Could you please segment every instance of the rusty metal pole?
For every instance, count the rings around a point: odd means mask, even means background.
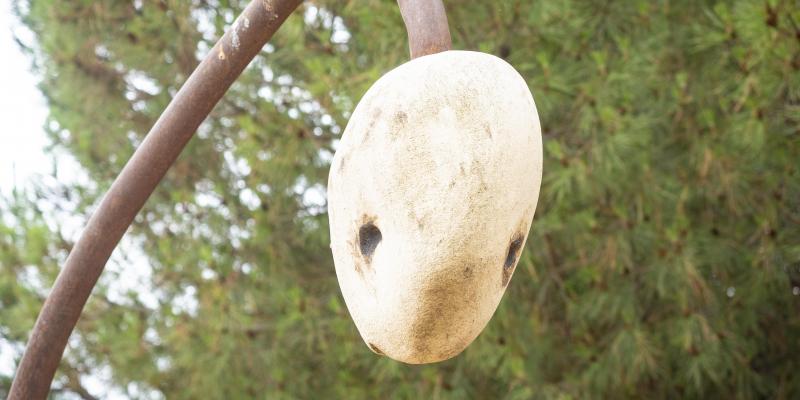
[[[235,80],[302,0],[252,0],[237,21],[212,49],[172,100],[113,184],[94,213],[66,261],[38,317],[9,393],[9,400],[30,400],[45,399],[69,337],[91,292],[112,252],[140,209],[201,123]]]
[[[10,390],[8,400],[44,400],[47,396],[68,339],[109,257],[134,218],[200,125],[227,90],[302,0],[252,0],[234,25],[216,44],[172,100],[107,192],[67,259],[38,317]],[[451,49],[451,41],[444,8],[441,0],[397,0],[407,29],[412,58]]]
[[[397,0],[407,30],[411,59],[444,51],[450,50],[452,45],[445,8],[441,0]]]

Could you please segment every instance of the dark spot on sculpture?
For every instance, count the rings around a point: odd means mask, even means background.
[[[372,114],[372,117],[369,124],[368,128],[364,131],[364,135],[362,141],[363,142],[365,142],[369,140],[370,134],[379,120],[381,115],[382,111],[381,109],[375,109]]]
[[[521,250],[522,244],[524,241],[524,237],[521,233],[517,233],[512,240],[509,245],[505,261],[503,265],[502,278],[502,285],[503,287],[507,286]]]
[[[364,274],[364,268],[362,264],[362,261],[356,260],[354,264],[354,268],[363,278]]]
[[[473,276],[473,271],[472,266],[466,266],[462,272],[463,277],[466,279],[467,279]]]
[[[375,353],[379,355],[385,355],[377,346],[372,343],[368,343],[369,348]]]
[[[484,173],[484,168],[481,164],[479,160],[474,159],[471,165],[470,171],[473,176],[477,176],[479,180],[479,192],[486,192],[488,188],[488,185],[485,178]]]
[[[395,124],[401,127],[407,124],[408,121],[408,117],[406,113],[402,111],[398,111],[395,115],[394,120],[395,120]]]
[[[369,261],[376,248],[382,239],[381,231],[372,222],[368,222],[359,227],[358,238],[359,248],[362,255]]]
[[[493,134],[492,133],[491,128],[488,123],[484,125],[484,129],[486,134],[488,135],[489,139],[491,139],[493,138]]]
[[[358,274],[364,277],[365,269],[369,267],[368,260],[364,260],[360,255],[360,251],[357,244],[358,238],[355,238],[355,240],[348,240],[348,244],[352,250],[351,253],[353,257],[354,264],[354,268]]]

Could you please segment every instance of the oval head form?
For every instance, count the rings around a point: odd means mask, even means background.
[[[328,197],[332,252],[343,297],[360,334],[373,351],[407,363],[431,363],[454,357],[471,343],[490,320],[512,276],[529,231],[537,203],[542,171],[542,142],[539,120],[533,98],[523,78],[507,62],[488,54],[464,51],[448,51],[414,59],[387,73],[370,88],[358,104],[346,128],[329,174]]]

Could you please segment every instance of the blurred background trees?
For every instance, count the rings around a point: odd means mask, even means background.
[[[129,233],[137,251],[120,259],[145,269],[146,284],[120,291],[121,274],[107,270],[84,311],[54,384],[54,398],[92,397],[83,382],[92,375],[102,375],[112,389],[132,398],[732,398],[797,398],[800,394],[800,295],[800,8],[794,0],[740,1],[445,1],[455,48],[484,51],[506,59],[526,78],[534,94],[542,122],[546,157],[542,190],[530,240],[499,310],[477,341],[454,360],[427,366],[408,366],[372,354],[360,339],[340,296],[328,246],[325,192],[328,166],[351,110],[368,87],[383,73],[407,60],[405,30],[393,0],[313,0],[300,7],[218,105],[143,210]],[[245,1],[88,1],[18,0],[15,9],[36,40],[26,44],[51,112],[46,128],[55,150],[76,158],[89,179],[66,184],[54,178],[1,201],[0,210],[0,337],[21,350],[48,288],[76,238],[64,233],[63,221],[45,217],[54,210],[79,216],[79,227],[184,80],[245,5]],[[0,394],[8,388],[10,377],[1,377]]]

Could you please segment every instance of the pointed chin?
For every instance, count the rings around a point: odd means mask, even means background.
[[[348,277],[344,271],[339,275],[345,300],[358,329],[364,340],[373,351],[406,363],[419,364],[442,361],[455,356],[465,349],[479,334],[491,318],[503,294],[497,266],[502,255],[497,255],[493,267],[489,267],[473,254],[448,253],[455,256],[431,260],[425,257],[426,249],[405,248],[406,252],[388,245],[372,259],[377,270],[368,278]],[[344,270],[353,270],[347,266],[342,266]]]

